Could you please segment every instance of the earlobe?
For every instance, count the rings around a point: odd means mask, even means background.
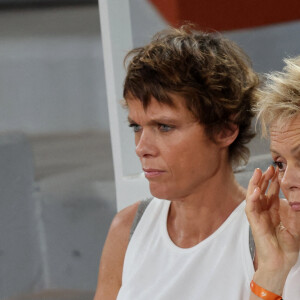
[[[226,147],[230,146],[235,140],[237,137],[239,133],[239,127],[237,124],[231,123],[227,126],[227,127],[222,129],[217,135],[217,141],[221,146]]]

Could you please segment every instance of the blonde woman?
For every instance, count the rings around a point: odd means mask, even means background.
[[[257,108],[259,118],[261,122],[264,135],[268,134],[270,139],[270,149],[275,168],[271,166],[263,175],[261,170],[256,169],[248,187],[246,211],[250,222],[256,246],[256,253],[255,264],[256,270],[253,280],[251,299],[266,299],[273,300],[277,299],[294,300],[300,300],[300,261],[299,257],[300,237],[300,57],[285,60],[286,65],[282,72],[276,72],[269,75],[266,85],[259,93]],[[280,187],[286,199],[279,199],[279,193]]]

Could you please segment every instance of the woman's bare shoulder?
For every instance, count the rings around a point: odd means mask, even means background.
[[[114,231],[120,231],[125,234],[125,231],[128,231],[128,237],[129,239],[129,235],[132,224],[140,204],[140,201],[139,201],[123,209],[115,215],[115,216],[112,222],[109,232],[111,232],[118,233]]]
[[[111,299],[115,300],[122,283],[122,276],[124,260],[129,241],[130,230],[138,208],[140,203],[141,202],[137,202],[132,205],[125,208],[116,214],[113,220],[108,233],[102,253],[99,269],[98,281],[97,288],[94,300]]]
[[[109,247],[111,251],[116,251],[123,257],[124,257],[129,241],[130,232],[132,224],[138,209],[140,202],[137,202],[123,209],[115,215],[112,221],[107,237],[103,251],[107,250],[105,248]]]

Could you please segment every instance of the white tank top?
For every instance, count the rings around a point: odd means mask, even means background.
[[[196,299],[215,300],[221,299],[232,300],[248,300],[250,293],[249,287],[254,271],[249,248],[249,225],[244,212],[245,202],[241,203],[218,229],[210,236],[195,246],[186,249],[180,248],[173,243],[167,232],[167,218],[170,201],[154,198],[147,207],[128,245],[123,268],[122,285],[116,300],[192,300]]]

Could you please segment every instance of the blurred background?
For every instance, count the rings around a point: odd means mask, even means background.
[[[112,154],[112,141],[108,108],[98,0],[0,0],[0,241],[0,299],[92,299],[96,287],[99,259],[110,223],[117,210],[116,190]],[[255,70],[261,73],[282,69],[283,57],[300,55],[300,5],[298,0],[275,1],[201,0],[129,0],[133,46],[140,46],[149,41],[153,34],[169,25],[177,26],[188,20],[205,30],[218,30],[239,44],[251,58]],[[248,171],[237,175],[243,183],[247,182],[255,161],[264,161],[268,159],[268,143],[257,136],[250,144],[251,158]],[[116,5],[126,0],[109,0]],[[133,139],[127,143],[133,144]]]

